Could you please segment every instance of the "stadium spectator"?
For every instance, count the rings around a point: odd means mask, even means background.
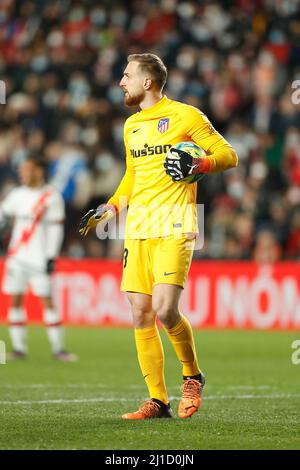
[[[279,260],[281,255],[281,249],[280,245],[275,236],[273,232],[265,229],[265,230],[260,231],[257,235],[253,254],[253,258],[257,263],[266,264],[273,263]]]

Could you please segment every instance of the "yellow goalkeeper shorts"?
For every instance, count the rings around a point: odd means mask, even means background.
[[[125,240],[124,248],[123,267],[123,276],[121,286],[121,291],[129,291],[143,293],[152,295],[153,286],[157,284],[172,284],[184,287],[191,263],[195,240],[189,240],[185,237],[181,238],[166,237],[164,238],[142,239],[135,239]]]

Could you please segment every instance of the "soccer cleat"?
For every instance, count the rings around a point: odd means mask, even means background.
[[[190,417],[197,411],[201,404],[202,398],[202,393],[205,382],[204,376],[201,374],[201,380],[192,379],[188,379],[183,381],[182,388],[182,397],[179,404],[178,411],[178,416],[181,418],[186,418]]]
[[[56,353],[53,355],[54,359],[55,359],[62,362],[77,362],[78,360],[78,356],[72,353],[70,353],[65,351],[61,351],[57,353]]]
[[[6,358],[8,361],[13,360],[23,360],[27,358],[27,354],[26,353],[21,351],[14,350],[10,352],[7,352],[6,357]]]
[[[123,419],[130,420],[140,420],[158,418],[172,418],[172,414],[170,404],[166,405],[153,399],[149,399],[143,403],[137,411],[132,413],[127,413],[121,416]]]

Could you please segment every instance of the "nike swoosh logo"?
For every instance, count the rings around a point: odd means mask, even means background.
[[[164,272],[164,276],[167,276],[173,274],[177,273],[175,272]]]
[[[138,131],[142,128],[138,128],[138,129],[133,130],[133,133],[139,132]]]

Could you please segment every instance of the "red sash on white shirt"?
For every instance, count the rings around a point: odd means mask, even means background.
[[[46,204],[48,197],[52,194],[52,190],[48,190],[42,194],[38,199],[34,205],[32,210],[34,217],[30,226],[24,229],[19,238],[16,242],[14,246],[8,249],[8,256],[11,256],[17,253],[21,246],[29,242],[38,224],[44,215],[48,207]]]

